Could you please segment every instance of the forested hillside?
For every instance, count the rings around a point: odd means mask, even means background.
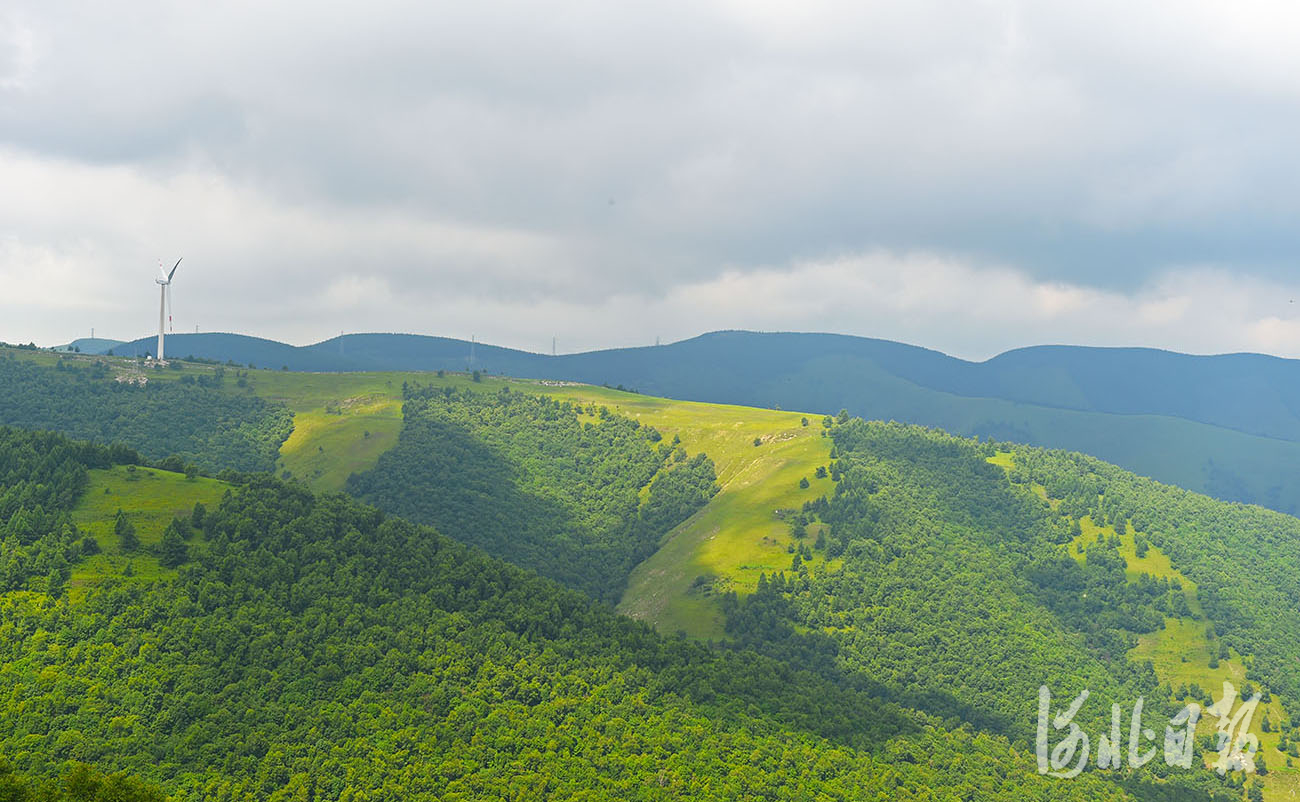
[[[1159,682],[1150,669],[1125,661],[1127,632],[1145,632],[1161,626],[1157,606],[1167,602],[1165,586],[1139,589],[1092,551],[1083,567],[1063,552],[1070,537],[1070,524],[1032,494],[1015,492],[1000,468],[987,462],[988,448],[934,431],[898,424],[868,424],[856,421],[833,428],[835,493],[827,500],[809,504],[809,512],[828,525],[825,537],[813,547],[840,561],[832,570],[812,571],[798,564],[766,589],[787,602],[794,621],[831,636],[845,668],[874,678],[905,697],[1011,735],[1027,737],[1032,723],[1023,713],[1043,681],[1068,682],[1059,692],[1072,696],[1084,687],[1110,697],[1153,696]],[[1032,580],[1055,590],[1079,581],[1103,615],[1093,619],[1054,602]],[[728,627],[743,640],[772,637],[772,630],[749,631],[746,615],[737,614]]]
[[[492,394],[428,386],[409,386],[404,391],[404,424],[396,447],[381,456],[375,469],[352,477],[346,488],[355,496],[411,520],[431,524],[489,552],[613,603],[618,600],[631,570],[654,551],[662,536],[706,503],[716,490],[714,466],[705,454],[688,457],[684,449],[663,440],[658,431],[607,410],[503,389]]]
[[[266,471],[273,470],[280,445],[291,432],[292,420],[288,409],[250,394],[223,389],[224,373],[218,369],[198,377],[187,375],[168,381],[150,381],[147,373],[130,374],[131,381],[117,381],[120,374],[103,362],[63,359],[51,367],[20,359],[0,358],[0,424],[35,430],[50,430],[103,444],[124,443],[152,460],[176,456],[182,464],[192,463],[208,470]]]
[[[757,592],[745,598],[723,596],[728,632],[738,642],[786,660],[876,680],[893,699],[1016,738],[1031,737],[1034,722],[1026,713],[1040,683],[1066,698],[1088,688],[1094,699],[1148,699],[1148,709],[1170,715],[1188,699],[1188,687],[1134,654],[1140,638],[1155,638],[1168,626],[1198,634],[1183,644],[1182,663],[1204,678],[1191,697],[1206,703],[1228,677],[1265,690],[1267,724],[1255,723],[1271,771],[1257,782],[1283,794],[1296,787],[1287,744],[1299,737],[1294,666],[1300,662],[1295,578],[1300,564],[1300,520],[1254,507],[1230,505],[1139,478],[1088,457],[1016,446],[1008,455],[990,445],[904,424],[872,424],[857,420],[831,428],[833,493],[806,504],[803,513],[820,530],[816,542],[798,546],[788,571],[764,579]],[[1152,564],[1139,558],[1163,551],[1184,574],[1146,573]],[[1091,704],[1079,714],[1098,718],[1084,728],[1104,733],[1109,704]],[[1243,654],[1244,678],[1229,672],[1228,656]]]
[[[146,784],[75,768],[81,762],[159,783],[166,793],[217,799],[467,799],[518,798],[659,799],[678,798],[790,799],[833,798],[933,799],[935,788],[955,798],[1097,800],[1151,793],[1153,788],[1092,774],[1064,784],[1036,776],[1032,758],[996,734],[951,727],[871,694],[870,687],[755,654],[662,636],[575,592],[337,495],[320,498],[280,481],[261,479],[237,489],[214,509],[183,522],[194,534],[193,559],[171,578],[116,577],[77,600],[36,589],[0,593],[0,754],[7,758],[0,785],[12,800],[61,775],[87,799],[153,799]],[[0,430],[5,526],[46,506],[56,515],[36,528],[62,530],[89,462],[107,463],[126,454],[68,444],[62,438]],[[20,477],[34,467],[57,484]]]
[[[1122,471],[1104,462],[1077,454],[1016,447],[1013,481],[1038,483],[1071,514],[1108,522],[1137,531],[1153,546],[1166,551],[1175,565],[1198,586],[1200,598],[1217,634],[1226,644],[1242,653],[1253,655],[1249,678],[1287,695],[1290,717],[1300,723],[1300,643],[1300,519],[1252,506],[1222,503]]]
[[[0,749],[26,787],[55,782],[81,762],[177,790],[234,798],[355,793],[474,798],[597,790],[608,798],[694,796],[804,798],[798,787],[854,798],[853,785],[904,799],[935,783],[987,798],[1240,798],[1244,784],[1280,800],[1300,787],[1296,698],[1300,521],[1273,512],[1210,500],[1075,454],[966,439],[915,426],[668,401],[596,388],[460,376],[336,376],[241,370],[229,387],[213,365],[160,370],[145,388],[119,388],[87,361],[78,371],[10,364],[30,398],[128,391],[118,402],[144,420],[156,393],[194,393],[194,405],[266,397],[318,416],[296,447],[333,475],[364,451],[373,467],[352,477],[348,489],[459,541],[337,496],[313,497],[292,477],[232,487],[210,479],[129,467],[142,458],[128,449],[73,444],[56,435],[0,430],[0,603],[5,646],[0,687],[8,702]],[[1193,700],[1209,705],[1225,677],[1268,694],[1254,727],[1268,769],[1252,777],[1150,767],[1045,784],[1036,776],[1033,747],[1038,686],[1048,684],[1059,704],[1085,688],[1092,696],[1077,720],[1092,735],[1107,731],[1109,705],[1144,698],[1153,721]],[[667,637],[610,611],[636,570],[620,608],[701,639]],[[1214,756],[1213,721],[1203,720],[1195,746],[1199,759]],[[374,423],[396,414],[400,390],[404,412],[377,449]]]

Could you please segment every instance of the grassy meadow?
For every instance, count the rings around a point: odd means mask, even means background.
[[[102,552],[80,562],[74,569],[69,584],[69,593],[73,599],[108,576],[124,576],[129,564],[133,575],[142,579],[156,579],[175,572],[161,566],[151,550],[159,543],[168,524],[176,517],[189,515],[198,501],[211,508],[220,502],[229,485],[203,476],[190,480],[183,474],[135,466],[116,466],[110,469],[90,470],[90,486],[73,512],[73,521],[81,531],[95,538]],[[134,526],[141,546],[134,554],[123,553],[114,531],[115,519],[119,508]]]

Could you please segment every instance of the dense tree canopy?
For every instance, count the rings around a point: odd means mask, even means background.
[[[0,424],[32,430],[49,430],[100,443],[126,443],[151,460],[177,456],[181,466],[189,461],[209,470],[273,471],[280,446],[292,430],[292,416],[286,408],[246,393],[229,392],[219,371],[198,381],[186,376],[180,380],[150,381],[143,385],[115,380],[111,370],[101,362],[80,368],[72,361],[49,367],[14,358],[0,358]]]
[[[93,539],[82,537],[68,514],[76,500],[87,488],[87,469],[140,459],[135,453],[119,446],[107,448],[71,442],[55,434],[22,432],[0,425],[0,592],[23,589],[41,590],[57,596],[68,579],[71,565],[83,557],[96,552],[99,546]]]
[[[0,593],[0,752],[9,758],[0,787],[28,788],[76,775],[79,762],[157,782],[169,793],[217,799],[477,799],[528,798],[651,799],[684,798],[777,799],[840,798],[932,799],[936,787],[959,799],[1126,799],[1126,788],[1097,776],[1057,785],[1034,774],[1033,761],[1000,736],[957,728],[875,696],[870,689],[754,653],[661,636],[588,597],[339,495],[321,498],[266,477],[236,489],[216,508],[186,522],[198,529],[193,557],[173,580],[109,579],[78,602],[40,592]],[[31,446],[8,449],[19,457],[69,447],[59,438],[8,433]],[[89,787],[131,787],[147,800],[147,784],[83,772]]]

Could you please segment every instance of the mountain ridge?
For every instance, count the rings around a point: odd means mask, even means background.
[[[1045,345],[1015,349],[977,363],[931,349],[888,340],[827,333],[765,333],[729,329],[661,346],[638,346],[553,356],[452,338],[410,334],[351,334],[300,347],[236,334],[176,334],[169,338],[169,353],[296,371],[478,371],[503,375],[626,387],[661,397],[832,414],[842,408],[862,417],[937,426],[950,432],[1087,452],[1145,475],[1229,500],[1263,504],[1294,515],[1300,506],[1300,456],[1300,361],[1258,354],[1194,355],[1152,348]],[[118,355],[150,352],[154,341],[149,337],[114,349]]]

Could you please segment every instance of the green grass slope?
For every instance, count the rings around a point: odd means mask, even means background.
[[[174,570],[162,566],[155,552],[168,525],[176,518],[189,518],[196,503],[214,508],[231,485],[205,477],[188,478],[183,474],[132,465],[120,465],[105,469],[93,469],[88,472],[89,484],[83,496],[71,512],[71,519],[84,535],[97,541],[101,552],[79,562],[72,571],[69,592],[75,598],[82,598],[86,592],[110,578],[124,576],[130,564],[132,574],[145,581],[175,574]],[[129,553],[123,551],[114,530],[118,509],[133,524],[141,545],[139,550]]]

